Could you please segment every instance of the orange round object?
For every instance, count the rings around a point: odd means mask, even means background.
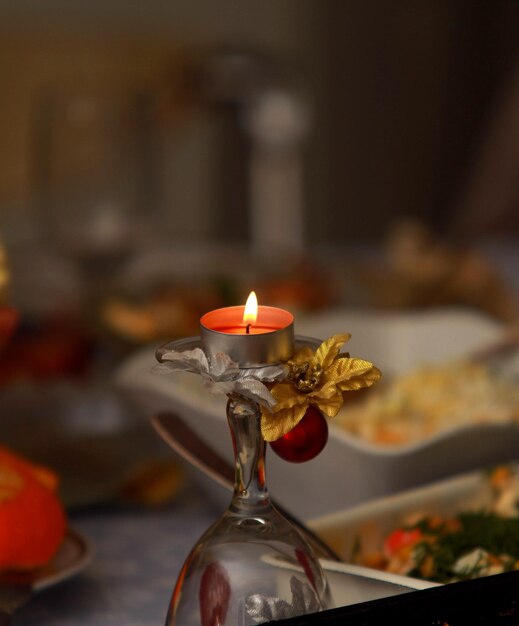
[[[44,565],[54,556],[65,534],[66,526],[65,514],[56,491],[58,481],[56,476],[51,470],[32,463],[0,446],[0,569],[31,569]]]

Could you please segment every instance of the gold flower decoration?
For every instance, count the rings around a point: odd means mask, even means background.
[[[369,387],[381,378],[381,371],[371,363],[360,358],[351,358],[348,354],[340,353],[342,347],[350,338],[350,334],[337,334],[324,341],[314,353],[310,347],[306,346],[297,351],[287,363],[289,374],[283,382],[277,382],[270,390],[277,402],[271,409],[262,408],[261,430],[265,441],[275,441],[290,431],[301,421],[310,405],[314,406],[328,417],[334,417],[343,405],[343,392]]]

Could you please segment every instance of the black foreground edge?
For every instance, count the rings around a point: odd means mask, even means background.
[[[519,570],[472,580],[454,583],[376,600],[328,610],[303,616],[270,622],[279,626],[332,626],[340,624],[346,626],[386,626],[394,624],[400,626],[498,626],[519,625]]]

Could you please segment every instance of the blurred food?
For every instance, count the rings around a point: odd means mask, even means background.
[[[139,343],[170,339],[199,334],[199,318],[207,311],[222,306],[224,295],[218,283],[209,284],[196,282],[185,284],[179,282],[150,288],[145,296],[137,297],[110,297],[102,304],[100,314],[102,324],[117,336],[132,342]]]
[[[389,234],[385,249],[385,266],[383,270],[379,268],[364,268],[363,277],[372,292],[375,306],[396,308],[422,308],[446,305],[460,305],[478,309],[506,322],[519,320],[519,303],[515,293],[508,286],[501,275],[484,256],[474,249],[458,246],[440,239],[424,223],[414,220],[408,220],[397,224]]]
[[[66,518],[57,493],[58,481],[57,475],[47,468],[33,463],[4,447],[0,447],[0,570],[29,570],[46,564],[56,553],[65,535],[66,527]]]
[[[331,273],[324,270],[318,264],[307,259],[298,263],[287,272],[276,275],[260,277],[257,282],[257,292],[260,302],[272,306],[284,307],[293,312],[322,310],[331,305],[337,304],[333,282],[330,277]]]
[[[333,303],[331,282],[317,265],[305,261],[282,272],[251,270],[255,276],[243,279],[232,273],[213,275],[210,268],[201,275],[188,278],[171,277],[158,280],[143,275],[135,289],[141,292],[136,294],[126,287],[123,294],[115,293],[101,302],[100,317],[102,325],[115,335],[133,343],[144,343],[159,340],[167,340],[199,334],[199,319],[205,312],[221,307],[243,304],[252,287],[256,289],[260,302],[273,306],[282,306],[294,311],[311,311],[324,308]],[[247,263],[241,259],[236,261],[237,265]]]
[[[353,405],[346,406],[333,422],[351,433],[375,444],[388,445],[400,445],[427,438],[439,432],[458,427],[484,423],[501,424],[519,423],[519,387],[495,372],[485,364],[461,360],[443,365],[425,366],[394,378],[368,394]]]
[[[87,370],[92,354],[92,341],[85,329],[75,320],[58,316],[48,319],[44,319],[37,323],[24,323],[23,320],[0,356],[0,385],[4,385],[20,380],[39,381],[81,375]],[[2,314],[4,310],[0,310],[0,323],[2,319]]]
[[[3,350],[8,343],[16,328],[19,319],[19,315],[18,311],[11,307],[5,306],[0,306],[0,351]]]
[[[502,466],[495,469],[489,477],[493,498],[486,507],[462,510],[453,515],[425,514],[418,512],[407,515],[401,525],[386,535],[378,550],[363,552],[360,544],[354,561],[391,572],[443,583],[447,583],[519,569],[519,479],[517,472],[508,467]]]
[[[166,504],[175,498],[185,482],[184,471],[176,462],[155,459],[142,462],[135,468],[122,486],[120,496],[123,501],[152,506],[158,506]]]

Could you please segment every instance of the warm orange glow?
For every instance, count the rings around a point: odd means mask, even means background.
[[[243,324],[251,324],[256,322],[258,310],[258,304],[256,295],[254,291],[252,291],[249,296],[246,303],[243,316]]]

